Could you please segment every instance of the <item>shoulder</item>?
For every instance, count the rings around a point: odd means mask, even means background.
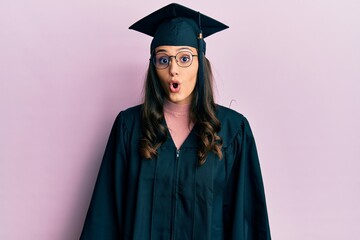
[[[247,121],[244,115],[234,110],[220,105],[216,105],[216,113],[218,118],[221,122],[223,121],[238,122],[236,123]]]
[[[252,137],[251,128],[250,130],[250,125],[246,117],[242,114],[236,111],[226,107],[220,105],[216,105],[216,115],[218,119],[221,123],[221,129],[218,135],[222,138],[223,142],[223,146],[225,147],[232,143],[234,139],[238,136],[243,136],[244,134],[248,135]]]
[[[139,120],[141,116],[141,113],[142,105],[137,105],[126,109],[122,111],[118,114],[117,118],[119,118],[124,121],[132,121]]]
[[[226,107],[220,105],[216,105],[216,115],[219,120],[221,123],[221,127],[224,128],[231,128],[235,131],[239,130],[242,128],[249,126],[249,123],[246,117],[242,114],[236,111]]]
[[[120,112],[117,116],[115,120],[115,125],[121,125],[121,129],[125,130],[129,132],[138,131],[141,127],[141,113],[142,105],[137,105],[132,107],[131,107],[124,110]]]

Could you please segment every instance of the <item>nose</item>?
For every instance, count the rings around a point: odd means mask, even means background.
[[[176,64],[176,59],[174,56],[170,58],[171,60],[169,64],[169,72],[171,76],[174,76],[179,74],[179,67],[177,63]]]

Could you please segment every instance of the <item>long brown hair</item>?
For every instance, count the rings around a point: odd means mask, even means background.
[[[191,119],[197,126],[197,134],[201,140],[198,152],[199,163],[204,165],[207,155],[210,151],[216,154],[221,160],[222,156],[221,146],[222,148],[222,141],[218,134],[220,130],[220,122],[217,118],[215,113],[216,109],[213,93],[213,76],[209,60],[204,55],[203,59],[204,73],[204,97],[199,101],[198,80],[195,88],[191,103],[190,115]],[[154,65],[150,61],[144,88],[144,100],[142,108],[142,133],[143,135],[140,141],[139,151],[141,156],[145,158],[150,159],[157,155],[157,149],[166,141],[167,135],[167,130],[163,123],[164,122],[163,105],[165,97],[165,93],[156,74]]]

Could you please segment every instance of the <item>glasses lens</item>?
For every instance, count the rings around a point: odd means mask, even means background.
[[[168,67],[170,61],[169,56],[168,56],[164,54],[156,54],[154,58],[153,59],[155,67],[159,69],[163,69]]]
[[[181,67],[188,67],[192,64],[193,56],[191,52],[185,51],[183,51],[176,54],[178,55],[175,56],[169,56],[164,53],[158,53],[153,56],[153,63],[157,69],[164,69],[168,67],[170,63],[171,59],[169,58],[175,57],[176,63]]]
[[[189,52],[185,51],[183,52],[179,52],[176,56],[176,60],[179,66],[182,67],[187,67],[191,65],[192,61],[192,54]]]

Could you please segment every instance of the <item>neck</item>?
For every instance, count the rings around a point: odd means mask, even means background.
[[[191,103],[182,104],[178,104],[170,101],[166,99],[165,99],[163,107],[164,107],[164,111],[172,113],[175,113],[183,115],[187,115],[189,116],[190,111]]]
[[[194,125],[194,124],[190,119],[190,108],[191,104],[178,104],[168,101],[170,100],[165,100],[163,107],[164,111],[164,115],[168,129],[175,145],[178,150],[182,144],[185,140],[189,134]]]

